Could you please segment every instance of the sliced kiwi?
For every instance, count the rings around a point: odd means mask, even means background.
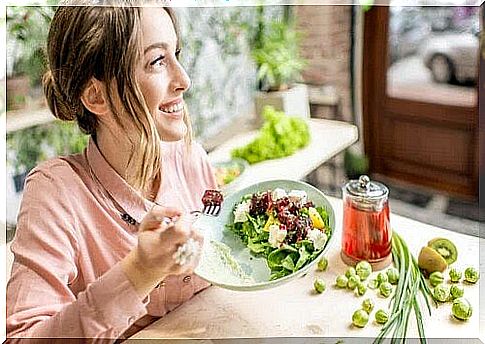
[[[420,252],[418,259],[418,266],[425,271],[428,275],[436,271],[443,272],[447,267],[447,263],[445,259],[436,251],[430,247],[423,247]]]
[[[440,254],[446,261],[448,265],[454,263],[457,259],[458,254],[456,246],[449,240],[445,238],[434,238],[428,242],[428,247],[432,248]]]

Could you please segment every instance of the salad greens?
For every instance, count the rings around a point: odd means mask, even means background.
[[[306,192],[299,190],[291,190],[288,195],[284,189],[278,189],[243,196],[241,201],[234,206],[234,221],[226,226],[229,230],[236,234],[250,250],[252,254],[266,258],[267,264],[271,271],[270,280],[278,279],[299,270],[317,257],[325,247],[328,239],[332,234],[332,230],[329,225],[329,215],[324,207],[315,207],[312,201],[306,201]]]
[[[272,106],[266,106],[263,110],[262,115],[265,121],[259,132],[259,135],[251,142],[245,146],[234,149],[231,153],[232,157],[238,157],[246,160],[251,164],[266,160],[284,157],[291,155],[298,150],[307,146],[310,141],[310,133],[307,123],[302,119],[298,117],[288,116],[283,112],[275,110]]]

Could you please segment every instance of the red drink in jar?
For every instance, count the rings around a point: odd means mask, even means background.
[[[379,270],[384,268],[391,263],[392,259],[391,254],[391,249],[392,231],[390,226],[390,222],[388,196],[389,191],[383,184],[376,182],[371,182],[367,176],[362,176],[357,180],[353,180],[344,186],[343,191],[343,201],[344,213],[342,237],[342,248],[341,255],[344,262],[349,265],[353,265],[362,260],[366,260],[371,264],[374,270]]]

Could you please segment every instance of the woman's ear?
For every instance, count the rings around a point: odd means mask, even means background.
[[[97,115],[103,115],[107,113],[109,109],[108,101],[106,94],[106,89],[104,83],[100,81],[93,77],[91,79],[81,95],[81,100],[84,106],[91,112]]]

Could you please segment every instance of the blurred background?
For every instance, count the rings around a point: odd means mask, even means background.
[[[420,7],[383,6],[292,6],[177,8],[181,28],[183,47],[181,60],[192,79],[192,87],[186,97],[197,139],[211,152],[238,132],[258,128],[263,100],[275,94],[292,93],[303,102],[292,115],[342,121],[357,125],[360,140],[354,145],[339,153],[304,178],[328,194],[341,197],[340,189],[346,181],[365,173],[389,186],[392,212],[467,234],[478,235],[478,224],[485,220],[479,206],[479,173],[484,173],[484,165],[479,168],[479,133],[478,98],[480,85],[480,41],[484,7],[468,6],[464,0],[461,6]],[[40,161],[56,156],[83,151],[88,138],[81,134],[74,123],[59,123],[46,108],[39,81],[45,68],[45,45],[48,26],[58,1],[52,0],[45,6],[7,6],[7,191],[7,210],[8,236],[13,236],[25,176]]]

